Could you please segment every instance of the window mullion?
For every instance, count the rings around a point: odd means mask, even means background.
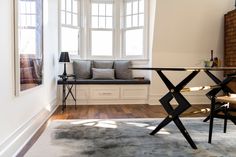
[[[69,0],[71,1],[71,10],[70,14],[71,18],[71,25],[73,25],[73,0]]]
[[[138,15],[137,25],[139,26],[140,25],[139,22],[139,14],[140,16],[139,5],[140,1],[138,1],[138,10],[137,17]]]
[[[133,27],[133,15],[134,17],[133,8],[133,0],[132,1],[131,5],[132,3],[131,8],[131,27]]]

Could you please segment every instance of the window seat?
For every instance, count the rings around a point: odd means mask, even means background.
[[[73,60],[73,73],[75,78],[71,77],[70,76],[68,80],[64,81],[61,79],[57,81],[58,85],[67,85],[71,87],[71,91],[75,97],[77,105],[95,105],[102,104],[100,105],[123,104],[147,104],[148,102],[149,90],[150,80],[144,76],[137,78],[133,77],[132,70],[128,68],[132,67],[131,62],[132,61],[126,60]],[[74,104],[73,100],[69,95],[67,104]],[[63,95],[62,94],[62,88],[59,88],[59,96]]]

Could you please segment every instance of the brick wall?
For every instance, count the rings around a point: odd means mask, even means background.
[[[231,67],[236,66],[236,8],[235,10],[228,12],[225,16],[225,28],[224,51],[224,66]],[[234,71],[226,71],[225,74],[231,73]]]

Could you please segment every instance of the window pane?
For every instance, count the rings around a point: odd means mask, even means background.
[[[73,14],[73,26],[78,26],[78,23],[77,14]]]
[[[113,15],[113,11],[112,4],[106,4],[106,16],[112,16]]]
[[[66,24],[71,25],[71,14],[70,13],[66,13]]]
[[[127,3],[126,4],[126,15],[131,15],[132,13],[132,4],[133,3],[129,2]]]
[[[27,20],[26,26],[31,26],[31,17],[30,19],[31,15],[26,15],[26,22]]]
[[[112,17],[106,17],[106,28],[112,28],[113,26],[113,24]]]
[[[28,26],[36,27],[36,15],[30,15],[30,25]]]
[[[98,17],[97,16],[93,16],[92,19],[92,28],[98,28]]]
[[[71,0],[66,0],[66,10],[71,12],[72,11],[71,8],[72,7]]]
[[[79,44],[78,39],[79,29],[68,28],[66,27],[62,27],[61,30],[61,51],[67,51],[71,53],[69,54],[72,54],[77,55],[78,53],[78,42]]]
[[[126,27],[128,28],[132,26],[132,20],[131,16],[127,16],[126,19]]]
[[[144,26],[144,14],[139,14],[139,26]]]
[[[139,5],[139,13],[144,13],[144,0],[140,0]]]
[[[21,54],[36,54],[36,34],[35,29],[19,29],[19,52],[21,52]]]
[[[138,25],[138,15],[134,15],[133,18],[133,27],[137,27]]]
[[[25,13],[30,13],[30,3],[31,2],[27,1],[25,3],[26,10]]]
[[[127,56],[142,55],[143,55],[143,29],[137,29],[135,30],[130,30],[126,31],[125,38],[125,52]]]
[[[133,4],[133,14],[137,14],[138,12],[138,1],[134,1]]]
[[[63,11],[61,11],[61,24],[65,24],[65,12]]]
[[[76,13],[77,13],[78,9],[78,2],[77,1],[79,0],[73,0],[73,12]]]
[[[65,4],[66,0],[61,0],[61,10],[65,10]]]
[[[36,2],[30,2],[30,13],[35,14],[36,14]]]
[[[99,17],[99,28],[105,28],[105,17]]]
[[[92,3],[92,15],[98,15],[98,4],[96,3]]]
[[[105,10],[106,12],[105,8],[105,4],[99,4],[99,15],[104,16],[105,16]]]
[[[91,52],[92,56],[112,56],[112,31],[92,31],[91,34]]]
[[[19,4],[19,11],[20,13],[24,13],[26,10],[26,8],[24,7],[26,7],[24,2],[20,1]]]
[[[26,17],[28,16],[24,15],[20,15],[19,18],[20,19],[19,22],[19,26],[27,26],[27,18]]]

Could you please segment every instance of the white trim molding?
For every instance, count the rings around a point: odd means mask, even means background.
[[[58,106],[56,102],[57,100],[58,99],[54,98],[49,105],[45,107],[40,111],[32,117],[18,128],[9,136],[3,141],[0,144],[0,156],[3,157],[16,156],[28,142],[33,136],[48,119],[53,113],[57,107]]]

